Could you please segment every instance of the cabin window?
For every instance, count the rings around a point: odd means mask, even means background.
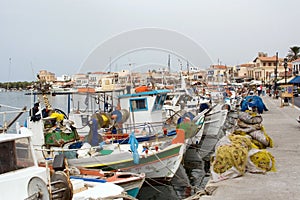
[[[147,101],[147,99],[145,98],[141,98],[143,99],[131,99],[130,102],[130,111],[133,112],[140,111],[144,111],[148,110]]]
[[[31,149],[29,143],[28,138],[23,138],[13,141],[9,141],[0,143],[0,153],[1,151],[0,158],[0,174],[5,173],[32,166],[34,166],[34,162]]]
[[[158,94],[156,97],[154,105],[153,110],[161,110],[163,106],[164,102],[166,99],[166,94]]]

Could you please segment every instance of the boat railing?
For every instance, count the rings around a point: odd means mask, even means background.
[[[17,120],[23,113],[28,111],[25,105],[23,108],[19,108],[7,105],[1,104],[0,105],[0,109],[4,108],[4,111],[1,111],[0,114],[0,119],[2,119],[2,125],[0,125],[0,133],[3,133],[7,131]],[[12,114],[16,114],[17,115],[13,117],[11,116]],[[7,117],[8,115],[10,119],[8,122]]]

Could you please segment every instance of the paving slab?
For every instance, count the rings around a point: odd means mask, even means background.
[[[273,139],[274,147],[266,149],[275,157],[277,172],[268,172],[265,174],[255,174],[247,172],[246,174],[240,177],[232,179],[221,181],[217,183],[208,183],[206,188],[216,188],[211,195],[200,196],[201,200],[271,200],[300,200],[300,125],[296,119],[299,118],[300,110],[295,106],[287,106],[281,107],[280,99],[273,99],[272,97],[264,96],[263,100],[269,110],[269,111],[262,113],[263,121],[262,123],[265,127],[267,134]]]

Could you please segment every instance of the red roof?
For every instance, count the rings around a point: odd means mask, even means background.
[[[212,65],[212,68],[215,69],[227,69],[227,66],[225,65]]]
[[[262,63],[263,62],[276,62],[276,56],[271,56],[273,57],[256,57],[254,61],[252,62],[256,62],[257,59],[260,59]],[[278,61],[283,61],[283,58],[278,58]]]
[[[254,67],[256,65],[253,63],[247,63],[243,64],[239,64],[240,67]]]

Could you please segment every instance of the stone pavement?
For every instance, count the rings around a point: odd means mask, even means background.
[[[300,114],[300,109],[292,105],[281,107],[280,99],[274,99],[264,95],[263,100],[269,111],[263,113],[263,125],[265,126],[266,132],[273,140],[275,147],[266,149],[275,157],[277,172],[268,172],[265,174],[252,174],[247,172],[244,176],[215,183],[208,183],[207,188],[215,186],[216,190],[210,195],[201,196],[200,200],[272,200],[300,200],[300,125],[296,120]]]

